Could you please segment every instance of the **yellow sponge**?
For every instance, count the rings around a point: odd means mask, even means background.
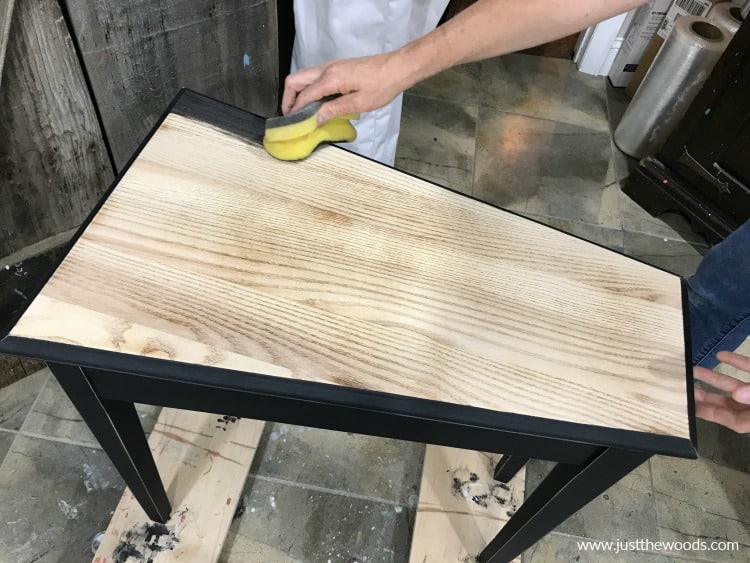
[[[320,126],[298,137],[275,141],[269,139],[268,133],[264,136],[263,146],[270,155],[278,159],[288,161],[305,159],[321,142],[349,142],[355,140],[357,135],[356,130],[347,118],[333,118]]]
[[[346,142],[353,141],[356,137],[356,130],[348,120],[353,119],[359,119],[359,114],[340,116],[329,120],[320,126],[317,125],[317,113],[322,104],[333,97],[328,97],[308,105],[298,112],[288,116],[271,118],[266,121],[266,128],[263,140],[263,146],[270,155],[281,160],[299,160],[308,157],[321,142]]]

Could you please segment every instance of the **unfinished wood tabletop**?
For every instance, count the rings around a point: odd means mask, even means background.
[[[54,274],[12,330],[10,336],[65,343],[95,349],[234,369],[277,377],[329,384],[580,424],[690,438],[681,281],[674,275],[334,147],[323,147],[301,163],[275,161],[253,140],[232,131],[181,111],[169,113]]]

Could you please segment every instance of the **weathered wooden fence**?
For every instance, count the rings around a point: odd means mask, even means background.
[[[9,30],[6,54],[0,82],[0,260],[34,244],[77,227],[180,88],[188,87],[265,116],[276,113],[280,80],[286,69],[280,69],[277,3],[273,0],[129,0],[16,0],[9,26],[4,25],[3,15],[12,7],[10,0],[3,0],[0,9],[0,35],[4,27]]]

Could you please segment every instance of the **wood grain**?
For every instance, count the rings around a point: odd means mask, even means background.
[[[525,481],[525,467],[506,485],[494,481],[492,475],[501,455],[429,445],[426,449],[409,561],[413,563],[464,563],[475,560],[477,556],[497,534],[524,499]],[[521,562],[520,556],[513,561]]]
[[[10,334],[142,355],[152,355],[207,365],[220,365],[229,356],[269,365],[263,373],[545,418],[682,437],[689,437],[680,278],[509,213],[491,207],[333,147],[326,147],[299,163],[277,162],[257,146],[197,120],[171,114],[126,174],[64,262]]]
[[[191,88],[265,116],[273,116],[277,110],[280,79],[276,13],[276,0],[136,0],[125,2],[118,0],[67,0],[68,9],[92,84],[94,97],[101,113],[104,129],[111,146],[118,169],[123,166],[158,119],[167,105],[182,87]]]
[[[265,423],[257,420],[228,418],[220,415],[164,408],[150,436],[149,441],[159,471],[173,506],[173,514],[163,528],[149,520],[127,488],[116,509],[92,563],[112,563],[132,560],[126,555],[129,545],[141,553],[139,561],[158,563],[212,563],[217,561],[234,514]],[[166,550],[150,549],[149,543],[159,543]],[[160,527],[155,535],[153,526]]]
[[[30,0],[16,3],[13,14],[0,97],[0,226],[0,257],[14,253],[25,247],[78,226],[83,220],[106,189],[113,176],[92,103],[89,97],[67,27],[57,2]]]

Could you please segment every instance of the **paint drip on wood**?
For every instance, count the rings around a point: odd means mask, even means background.
[[[478,474],[464,467],[456,469],[451,472],[451,491],[453,495],[463,497],[483,508],[487,508],[491,504],[497,504],[508,508],[507,514],[511,517],[517,508],[518,502],[513,493],[511,487],[504,483],[480,478]]]
[[[229,425],[238,421],[240,417],[225,415],[217,419],[217,424],[216,428],[221,430],[226,431]]]
[[[174,550],[178,543],[177,532],[164,524],[152,522],[145,522],[137,525],[126,532],[123,539],[113,552],[113,563],[153,563],[156,555],[162,552]]]

